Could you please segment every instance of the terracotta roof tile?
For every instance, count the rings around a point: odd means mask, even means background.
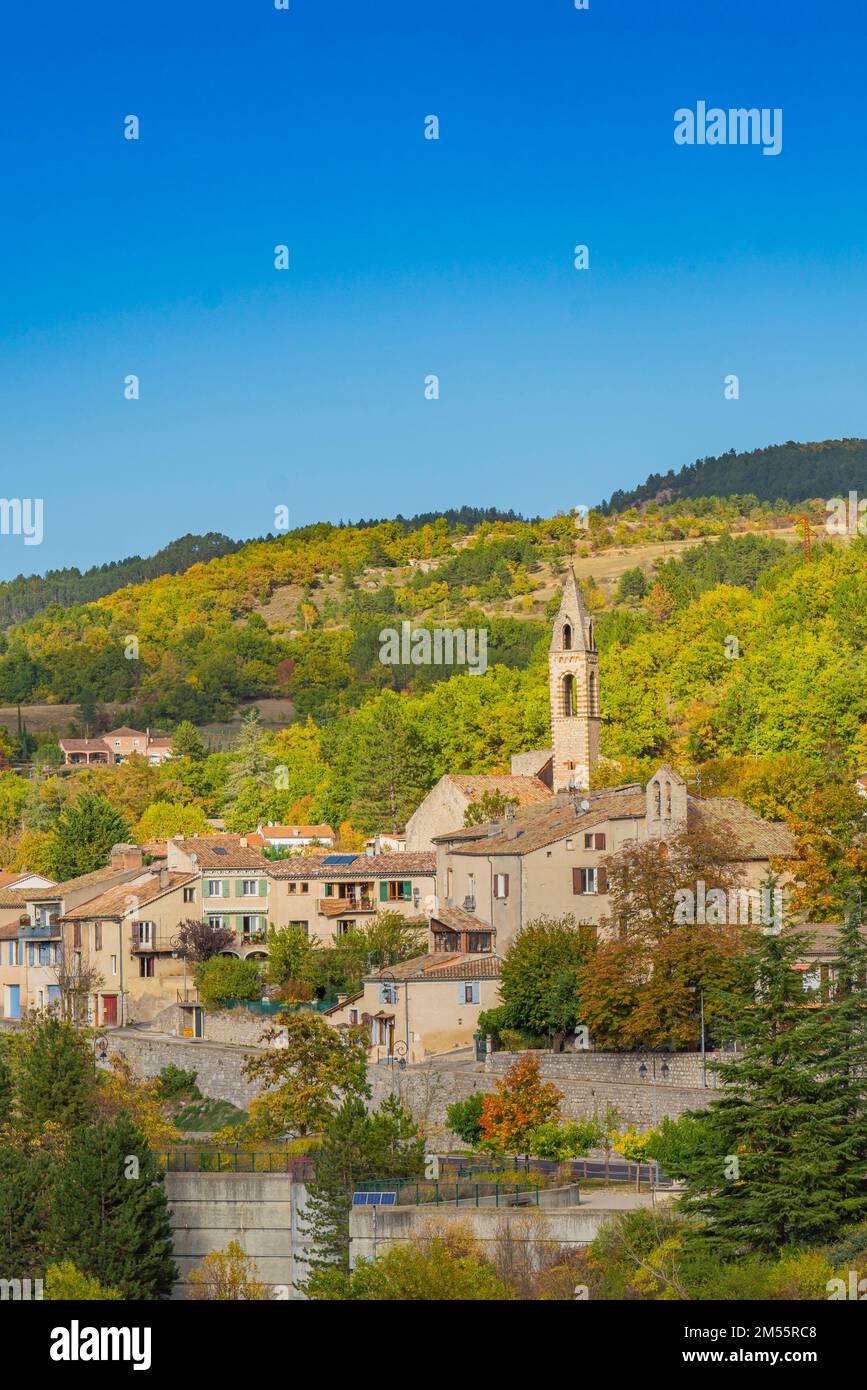
[[[135,900],[138,909],[156,900],[183,885],[195,881],[196,874],[181,872],[169,873],[167,882],[162,885],[159,871],[144,882],[131,881],[114,886],[102,894],[81,904],[64,914],[62,921],[91,920],[97,918],[122,918],[130,909],[131,900]]]
[[[421,876],[434,876],[436,871],[436,854],[430,851],[401,852],[371,856],[361,853],[350,864],[326,864],[322,861],[331,853],[338,853],[329,851],[326,855],[304,855],[281,861],[272,861],[269,865],[270,876],[275,879],[306,879],[321,878],[331,880],[402,879]]]
[[[502,958],[492,953],[449,953],[437,952],[417,957],[397,964],[384,970],[373,972],[363,978],[371,980],[394,977],[395,981],[408,980],[442,980],[499,979],[501,971]]]

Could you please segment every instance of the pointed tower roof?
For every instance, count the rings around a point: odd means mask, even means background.
[[[550,650],[555,651],[564,650],[563,633],[564,628],[567,624],[571,630],[571,641],[568,645],[569,649],[580,651],[592,650],[595,646],[592,637],[592,626],[584,605],[571,563],[564,577],[560,607],[554,625]]]

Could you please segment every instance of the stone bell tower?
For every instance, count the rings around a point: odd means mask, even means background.
[[[588,788],[591,771],[598,762],[600,750],[600,698],[598,654],[593,633],[593,619],[587,615],[571,566],[565,580],[559,612],[555,620],[549,655],[550,702],[553,754],[553,790],[557,792],[573,787],[581,791]]]

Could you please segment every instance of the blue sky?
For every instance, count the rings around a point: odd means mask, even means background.
[[[477,503],[550,515],[708,454],[784,441],[867,434],[866,112],[861,100],[866,19],[847,1],[730,0],[724,5],[595,0],[582,12],[569,0],[291,0],[288,14],[268,0],[153,0],[137,6],[45,0],[5,10],[0,48],[0,150],[4,211],[0,224],[0,446],[5,497],[44,497],[44,544],[0,535],[0,577],[150,552],[188,530],[257,536],[273,529],[275,506],[288,505],[292,525]],[[696,104],[783,108],[783,152],[674,145],[674,110]],[[572,248],[590,246],[590,270],[573,269]],[[274,270],[274,245],[289,245],[290,270]],[[122,138],[126,115],[140,116],[139,142]],[[726,374],[739,374],[741,399],[724,400]],[[440,140],[422,138],[426,115],[440,117]],[[124,378],[139,375],[141,399],[124,400]],[[440,400],[424,400],[424,378],[439,375]]]

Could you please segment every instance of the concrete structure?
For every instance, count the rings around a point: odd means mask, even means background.
[[[233,1173],[167,1172],[164,1185],[169,1205],[175,1260],[181,1277],[172,1294],[177,1300],[187,1296],[187,1276],[190,1269],[200,1265],[204,1256],[215,1250],[223,1250],[234,1240],[255,1263],[258,1276],[271,1290],[273,1296],[285,1301],[303,1298],[294,1283],[304,1276],[306,1245],[299,1225],[306,1199],[306,1186],[287,1175]]]
[[[452,953],[426,955],[365,976],[361,992],[342,1000],[324,1015],[335,1027],[364,1027],[370,1062],[392,1061],[397,1057],[413,1063],[471,1045],[481,1012],[499,1004],[500,958],[493,955],[457,955]]]

